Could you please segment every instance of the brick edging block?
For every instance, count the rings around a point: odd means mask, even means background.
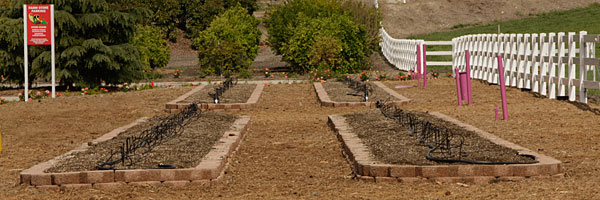
[[[343,152],[351,166],[354,173],[361,180],[380,182],[406,182],[413,183],[427,181],[454,182],[487,183],[494,181],[517,181],[523,179],[532,177],[539,178],[561,178],[565,176],[562,173],[562,163],[554,158],[535,152],[505,140],[472,126],[437,112],[433,112],[432,115],[474,132],[483,138],[487,139],[496,144],[516,150],[521,154],[529,154],[537,157],[538,163],[532,164],[488,165],[436,165],[430,166],[408,165],[397,165],[380,163],[376,161],[368,149],[361,141],[356,134],[352,132],[352,128],[345,122],[345,118],[341,115],[330,115],[328,123],[335,133],[342,146]]]
[[[233,103],[211,104],[203,103],[198,105],[198,109],[199,108],[203,110],[218,111],[237,111],[246,110],[254,107],[258,101],[261,95],[264,88],[264,84],[255,84],[257,85],[248,99],[246,103]],[[204,84],[183,95],[174,100],[167,103],[165,107],[165,111],[171,113],[178,112],[185,108],[189,107],[191,103],[177,103],[184,100],[195,93],[200,91],[204,88]]]
[[[332,101],[323,87],[322,83],[316,82],[313,85],[320,103],[321,103],[321,106],[330,107],[357,107],[364,106],[373,108],[376,106],[374,102],[338,102]],[[409,102],[411,100],[399,94],[395,91],[389,88],[379,81],[375,81],[371,83],[373,83],[391,96],[395,97],[399,101],[392,101],[391,103],[395,105],[401,105]]]
[[[224,169],[227,164],[227,160],[235,151],[238,147],[247,130],[247,127],[250,122],[250,116],[240,116],[216,143],[208,154],[204,156],[199,164],[193,168],[173,169],[145,169],[123,170],[102,170],[75,172],[53,173],[43,172],[50,168],[61,159],[70,155],[75,152],[86,151],[89,147],[87,143],[75,149],[46,162],[41,163],[21,172],[20,175],[20,183],[42,189],[48,188],[53,189],[100,188],[117,188],[126,185],[151,185],[182,186],[191,183],[203,183],[206,181],[214,182],[222,179],[224,175]],[[122,132],[134,126],[145,122],[149,118],[141,118],[130,124],[116,129],[92,141],[97,143],[109,140],[117,136]]]

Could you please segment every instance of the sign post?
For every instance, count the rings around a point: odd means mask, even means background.
[[[28,89],[29,91],[28,64],[28,45],[51,45],[51,52],[52,94],[52,98],[55,98],[56,94],[55,85],[55,51],[54,28],[54,6],[50,4],[45,4],[41,5],[24,5],[23,8],[24,32],[24,69],[25,81],[24,85],[25,89],[25,101],[28,101],[29,97]]]

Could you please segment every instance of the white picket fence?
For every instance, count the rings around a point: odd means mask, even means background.
[[[421,57],[421,63],[423,63],[422,47],[424,43],[424,40],[417,40],[397,39],[393,38],[382,28],[380,31],[381,37],[382,39],[380,44],[384,57],[393,65],[400,70],[409,71],[417,69],[417,48],[419,45],[421,50],[419,53]]]
[[[600,43],[600,35],[589,35],[584,30],[578,34],[573,32],[567,33],[513,34],[485,34],[467,35],[455,38],[451,41],[433,41],[398,39],[393,38],[382,28],[380,32],[382,40],[380,44],[383,54],[388,61],[398,69],[408,71],[416,69],[417,63],[417,55],[421,56],[421,64],[423,64],[423,45],[452,45],[452,51],[426,51],[426,55],[452,55],[452,62],[433,62],[427,61],[427,66],[438,65],[452,65],[453,71],[457,68],[461,71],[465,71],[465,49],[470,51],[471,78],[484,80],[490,83],[498,84],[498,67],[497,56],[503,56],[504,72],[507,86],[527,89],[552,99],[558,96],[567,97],[571,101],[576,101],[578,95],[580,102],[587,103],[587,95],[588,89],[600,90],[600,84],[597,69],[600,64],[600,59],[595,58],[595,51],[596,43]],[[378,9],[378,1],[374,0],[374,4]],[[418,45],[422,51],[417,52]]]
[[[494,84],[498,84],[498,69],[497,56],[503,56],[506,85],[514,87],[528,89],[553,99],[559,96],[568,96],[569,101],[576,101],[577,97],[576,92],[579,88],[579,101],[587,104],[587,89],[600,89],[600,84],[597,80],[596,67],[600,65],[600,59],[595,58],[595,46],[600,40],[599,35],[588,35],[584,30],[578,34],[574,33],[522,34],[482,34],[461,36],[453,39],[453,69],[457,68],[461,71],[465,71],[465,49],[470,51],[471,77],[487,81]]]
[[[425,46],[438,46],[453,45],[453,41],[427,41],[421,40],[399,39],[392,38],[383,28],[380,31],[381,39],[380,45],[384,56],[392,65],[401,70],[408,71],[417,69],[417,56],[420,56],[421,67],[426,62],[427,66],[453,66],[453,61],[430,61],[424,60],[424,53],[429,56],[453,55],[453,51],[437,51],[425,50]],[[423,68],[421,68],[421,72],[423,72]],[[421,50],[418,53],[417,50]]]

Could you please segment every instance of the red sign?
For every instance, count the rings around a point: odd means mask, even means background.
[[[27,34],[27,40],[28,45],[51,45],[51,26],[52,22],[51,13],[51,7],[48,3],[47,5],[26,5],[27,27],[26,26]]]

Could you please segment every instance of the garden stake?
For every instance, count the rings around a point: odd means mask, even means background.
[[[455,68],[456,80],[457,96],[458,102],[458,106],[462,106],[462,102],[461,98],[462,94],[461,96],[460,81],[459,82],[460,75],[458,73],[458,68]]]
[[[423,44],[423,80],[424,78],[423,83],[423,87],[426,87],[427,85],[427,71],[426,54],[426,46],[427,45]]]
[[[466,78],[467,84],[466,82],[467,93],[468,103],[469,105],[472,104],[471,86],[471,82],[470,65],[470,55],[469,50],[465,50],[466,62],[466,66],[467,80]]]
[[[506,97],[506,88],[505,83],[502,56],[498,56],[498,66],[499,78],[499,82],[501,90],[502,106],[503,118],[504,120],[508,120],[507,106]]]
[[[419,53],[420,51],[420,47],[421,46],[417,45],[417,65],[416,74],[416,78],[419,82],[419,87],[420,85],[420,81],[421,65],[421,61],[420,63],[421,58],[421,54]]]
[[[496,106],[494,110],[495,110],[495,120],[498,120],[498,107]]]
[[[418,81],[418,86],[420,86],[420,79],[419,79],[421,64],[421,56],[420,51],[421,53],[420,46],[421,45],[417,45],[417,69],[416,74],[417,72],[416,78]]]
[[[463,101],[468,101],[468,91],[467,86],[468,88],[467,81],[467,73],[465,72],[461,72],[459,73],[460,77],[460,81],[461,95]]]

